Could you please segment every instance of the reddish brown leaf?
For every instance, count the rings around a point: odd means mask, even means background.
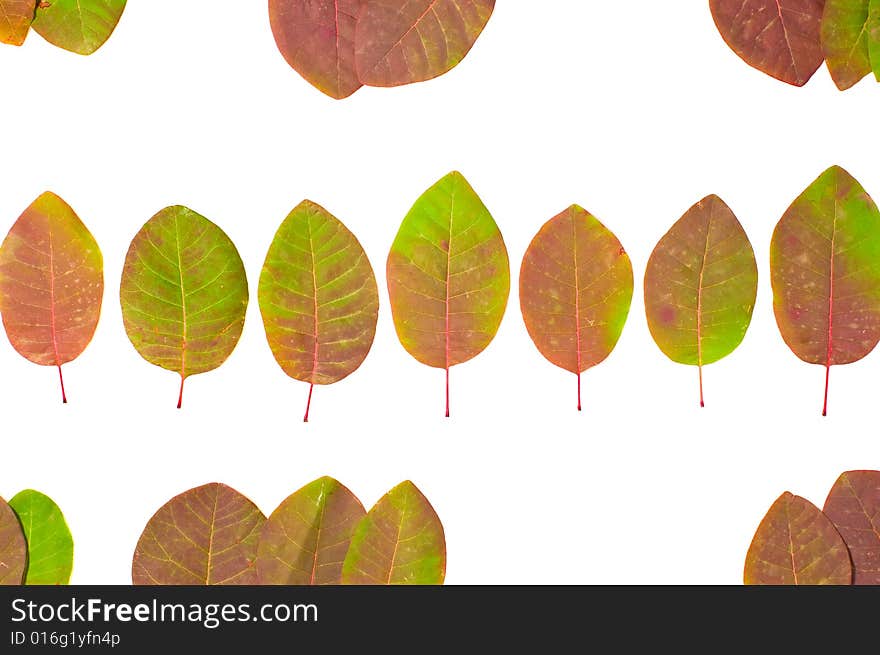
[[[259,534],[266,517],[249,499],[225,484],[211,483],[188,491],[175,497],[156,512],[147,525],[138,543],[133,557],[132,578],[134,584],[157,585],[237,585],[257,584],[258,580],[255,564]]]
[[[834,524],[847,545],[854,566],[854,584],[863,585],[880,585],[880,471],[850,471],[842,474],[833,487],[825,503],[824,512]]]
[[[354,52],[355,24],[364,0],[269,0],[269,13],[272,30],[278,47],[288,63],[310,83],[324,93],[334,98],[341,99],[349,96],[362,86],[357,77]]]
[[[821,44],[820,27],[825,0],[710,0],[710,6],[716,25],[727,44],[747,63],[757,69],[780,80],[796,86],[803,86],[822,64],[824,57]]]
[[[852,581],[852,567],[845,543],[831,522],[818,508],[803,498],[785,492],[773,504],[759,526],[747,554],[744,573],[744,582],[748,585],[817,585],[824,584],[849,585]]]
[[[704,407],[702,366],[718,361],[734,351],[743,339],[750,323],[757,293],[758,273],[753,249],[741,225],[732,211],[718,196],[710,195],[690,208],[659,241],[647,264],[644,281],[646,315],[652,336],[660,349],[675,362],[697,366],[699,371],[700,405]]]
[[[35,15],[36,0],[0,0],[0,43],[4,43],[17,46],[23,45]]]
[[[449,71],[465,57],[484,28],[494,9],[495,0],[364,0],[364,5],[356,25],[355,58],[358,77],[363,84],[384,87],[396,86],[431,79]]]
[[[523,259],[519,282],[521,309],[528,332],[540,352],[552,363],[578,376],[578,410],[582,409],[580,374],[603,361],[614,349],[627,319],[633,292],[633,272],[630,260],[616,236],[583,208],[574,205],[547,222],[533,239]]]
[[[37,364],[57,367],[60,377],[62,364],[68,363],[80,355],[92,339],[99,319],[104,288],[102,255],[92,235],[70,207],[54,193],[46,192],[27,208],[12,227],[0,250],[0,310],[10,342],[21,355]],[[62,400],[66,402],[62,378]]]
[[[0,585],[21,585],[24,579],[28,550],[27,545],[22,527],[16,514],[6,501],[0,498]]]

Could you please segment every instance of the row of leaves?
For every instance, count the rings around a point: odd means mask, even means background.
[[[192,489],[168,501],[150,520],[137,544],[132,563],[133,584],[162,585],[206,585],[443,584],[446,566],[446,546],[443,526],[428,500],[412,482],[405,481],[386,493],[368,513],[354,494],[331,477],[323,477],[290,494],[267,519],[251,500],[226,485],[214,483]]]
[[[363,86],[390,87],[428,80],[448,72],[466,56],[490,18],[495,4],[495,0],[329,0],[325,2],[310,0],[269,0],[270,23],[278,47],[287,62],[310,83],[325,94],[337,99],[348,97]]]
[[[65,585],[69,583],[73,565],[73,539],[61,510],[50,498],[35,490],[25,490],[14,496],[8,503],[0,497],[0,585]]]
[[[785,492],[774,503],[758,527],[746,558],[744,574],[745,584],[819,585],[824,584],[849,585],[880,585],[880,471],[850,471],[842,474],[834,484],[821,510],[804,498]]]
[[[83,55],[92,54],[108,40],[119,21],[126,5],[126,0],[0,0],[0,11],[5,19],[0,22],[0,43],[21,46],[32,28],[54,46]]]
[[[880,81],[880,0],[710,0],[710,7],[717,27],[727,44],[749,65],[779,80],[797,86],[805,85],[824,61],[839,90],[846,90],[871,73]]]
[[[401,345],[419,362],[446,371],[446,412],[449,416],[449,369],[480,354],[496,336],[511,290],[508,254],[500,230],[480,198],[460,173],[452,172],[426,191],[405,216],[387,258],[387,285],[394,322]],[[771,272],[775,314],[782,337],[798,358],[826,367],[825,413],[830,366],[858,361],[880,341],[880,212],[863,187],[839,166],[824,171],[790,206],[775,228],[771,244]],[[180,375],[179,408],[186,378],[218,368],[234,350],[242,331],[248,302],[248,285],[243,263],[232,241],[220,228],[194,211],[178,206],[161,210],[135,235],[126,257],[119,289],[125,329],[134,347],[147,361]],[[305,200],[281,224],[268,251],[259,280],[259,305],[268,342],[278,364],[290,377],[310,384],[305,421],[315,385],[330,385],[352,374],[365,359],[373,343],[380,306],[373,268],[356,237],[326,209]],[[757,291],[757,268],[753,248],[737,217],[719,197],[710,195],[689,209],[660,240],[646,265],[644,295],[649,330],[660,348],[672,361],[698,367],[702,405],[702,368],[735,351],[750,324]],[[574,205],[545,223],[528,247],[521,266],[519,298],[525,325],[538,350],[552,363],[577,375],[579,410],[581,374],[609,357],[622,332],[633,296],[633,270],[627,254],[615,235],[584,209]],[[38,364],[58,367],[63,397],[66,402],[61,366],[81,354],[95,333],[103,295],[103,264],[98,244],[71,208],[56,195],[46,192],[14,224],[0,249],[0,312],[11,343],[20,354]]]

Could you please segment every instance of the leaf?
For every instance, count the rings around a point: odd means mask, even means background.
[[[23,583],[27,559],[27,545],[22,527],[14,510],[0,497],[0,585],[19,585]]]
[[[343,563],[355,528],[366,513],[360,501],[344,486],[332,478],[323,477],[305,486],[285,499],[272,514],[263,526],[257,553],[256,565],[260,583],[275,585],[304,585],[341,584]]]
[[[38,3],[33,28],[50,43],[66,50],[83,55],[91,54],[100,48],[110,37],[121,17],[126,5],[126,0],[51,0]]]
[[[749,549],[745,563],[744,582],[748,585],[849,585],[852,581],[852,568],[845,544],[831,522],[818,508],[803,498],[785,492],[773,504],[759,526]]]
[[[830,366],[858,361],[872,350],[880,339],[880,212],[863,187],[843,169],[835,166],[827,170],[794,201],[777,225],[772,238],[770,253],[771,274],[776,320],[783,339],[800,360],[826,367],[825,399],[823,415],[827,413],[828,383]]]
[[[0,0],[0,42],[11,45],[20,46],[24,43],[34,17],[36,0]]]
[[[242,331],[248,299],[247,279],[242,261],[233,243],[221,229],[204,217],[185,207],[173,206],[161,211],[148,221],[133,239],[126,258],[121,281],[120,295],[125,328],[131,342],[144,359],[160,367],[180,373],[181,379],[178,407],[182,404],[183,384],[187,377],[212,370],[220,366],[234,350]]]
[[[548,221],[532,240],[524,257],[520,273],[519,290],[521,309],[528,332],[541,354],[552,363],[578,376],[578,410],[581,410],[581,373],[605,360],[617,344],[628,315],[633,292],[633,275],[631,262],[616,236],[583,208],[574,205]]]
[[[427,80],[448,72],[466,56],[490,18],[495,4],[495,0],[364,0],[355,31],[355,60],[358,77],[362,83],[372,86],[389,87]]]
[[[441,179],[418,199],[404,219],[391,248],[387,262],[387,281],[393,318],[399,340],[406,350],[421,363],[446,370],[446,416],[449,416],[449,368],[473,358],[487,347],[497,332],[505,311],[510,287],[509,259],[501,233],[482,201],[460,173],[453,172]]]
[[[847,545],[854,569],[854,585],[880,585],[880,471],[850,471],[842,474],[838,479],[831,490],[825,504],[824,513],[833,523]]]
[[[421,585],[442,584],[445,578],[446,550],[444,530],[432,506],[412,482],[406,480],[383,496],[357,526],[344,562],[342,577],[344,584],[390,585],[411,584]]]
[[[269,10],[270,22],[277,46],[288,63],[310,83],[328,96],[338,99],[348,97],[363,86],[357,77],[354,56],[355,24],[364,0],[326,0],[319,2],[312,0],[269,0]]]
[[[704,407],[702,373],[702,366],[718,361],[734,351],[742,341],[750,323],[757,293],[757,265],[751,243],[733,212],[718,196],[710,195],[689,209],[658,242],[648,262],[644,281],[646,314],[650,331],[660,350],[675,362],[699,367],[700,405]]]
[[[869,58],[870,64],[876,79],[880,82],[880,0],[869,0],[868,18],[866,28],[867,39]]]
[[[829,71],[835,83],[840,90],[845,90],[853,86],[872,71],[869,57],[867,24],[868,20],[868,0],[826,0],[821,26],[821,37],[823,49]]]
[[[312,390],[315,384],[332,384],[348,376],[360,366],[369,352],[374,339],[378,315],[378,291],[374,273],[366,254],[356,238],[339,220],[315,203],[304,201],[292,211],[279,228],[268,251],[259,282],[258,299],[268,342],[276,360],[288,376],[311,384],[304,421],[308,421]]]
[[[711,11],[717,27],[727,44],[749,65],[779,80],[797,86],[803,86],[822,64],[824,57],[821,45],[820,26],[825,0],[710,0]]]
[[[104,287],[102,254],[94,238],[69,205],[52,192],[46,192],[34,201],[16,221],[0,248],[0,311],[6,331],[12,345],[23,356],[36,364],[58,367],[63,402],[67,402],[60,366],[77,358],[85,349],[93,337],[100,316]]]
[[[28,562],[24,584],[29,585],[68,585],[72,571],[74,546],[72,536],[61,510],[50,498],[39,492],[32,490],[26,490],[17,494],[9,503],[20,521],[28,548]]]
[[[132,580],[135,585],[251,585],[258,583],[255,561],[260,531],[266,519],[252,501],[228,486],[217,483],[211,483],[188,491],[177,496],[160,508],[150,520],[139,540],[133,557]]]

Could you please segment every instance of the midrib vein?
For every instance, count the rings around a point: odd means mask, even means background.
[[[579,273],[577,247],[577,234],[575,218],[571,215],[572,242],[573,262],[575,297],[575,324],[576,344],[577,374],[580,375],[582,364],[581,331],[580,310],[580,298]]]
[[[181,350],[180,373],[182,378],[185,378],[186,368],[186,362],[185,358],[187,343],[187,317],[186,296],[184,286],[184,281],[179,226],[179,219],[175,215],[175,242],[178,268],[181,299],[182,327],[181,340]]]
[[[209,527],[209,536],[207,552],[206,583],[210,586],[212,575],[212,563],[213,545],[217,510],[219,501],[219,490],[215,495],[213,508],[211,516],[211,521]]]
[[[52,235],[51,226],[48,230],[49,260],[49,282],[50,304],[50,326],[52,337],[53,350],[56,366],[61,367],[61,362],[58,346],[55,304],[55,282],[54,259],[54,245]]]
[[[832,223],[832,230],[830,242],[829,273],[828,325],[826,361],[826,369],[830,368],[833,349],[833,317],[834,295],[834,263],[835,251],[836,227],[838,216],[839,203],[835,201],[834,212]]]
[[[319,308],[318,297],[318,288],[316,272],[316,260],[312,232],[311,220],[307,218],[307,226],[309,242],[309,251],[311,259],[311,275],[313,283],[313,324],[314,340],[312,369],[309,382],[314,385],[319,362],[319,321],[318,312]]]

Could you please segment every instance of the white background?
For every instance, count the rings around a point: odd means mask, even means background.
[[[334,102],[311,87],[288,67],[274,45],[264,2],[131,2],[110,42],[88,59],[54,48],[32,32],[24,48],[0,47],[0,234],[43,189],[62,194],[87,224],[105,252],[106,297],[95,341],[65,372],[70,404],[61,406],[55,371],[28,363],[3,340],[0,346],[0,496],[31,486],[54,497],[66,514],[77,544],[73,583],[129,583],[133,547],[151,514],[175,494],[210,481],[224,481],[252,498],[268,514],[287,495],[319,475],[332,474],[370,506],[392,485],[411,478],[431,500],[446,527],[450,583],[739,583],[747,547],[767,507],[786,488],[820,505],[840,471],[880,467],[878,355],[832,371],[830,417],[820,418],[824,369],[799,361],[782,342],[773,319],[767,256],[772,227],[792,200],[827,166],[839,162],[880,197],[877,118],[878,87],[868,79],[847,93],[837,92],[824,68],[801,90],[749,69],[720,39],[705,2],[502,1],[471,54],[452,73],[430,82],[397,89],[364,89],[348,100]],[[452,370],[452,418],[443,419],[443,372],[418,365],[397,343],[384,290],[384,260],[400,221],[421,192],[451,169],[462,170],[497,219],[511,255],[513,292],[497,339],[480,357]],[[240,345],[221,369],[188,379],[183,411],[175,410],[178,378],[141,360],[124,335],[118,299],[119,275],[130,239],[152,214],[170,204],[186,204],[219,224],[236,243],[248,269],[252,300]],[[383,304],[374,348],[362,368],[338,385],[316,389],[310,425],[301,422],[308,386],[285,377],[267,349],[256,301],[256,281],[274,231],[290,209],[306,197],[324,205],[356,232],[377,271]],[[691,204],[710,192],[721,195],[738,215],[755,245],[761,284],[752,327],[736,353],[705,369],[707,408],[698,409],[696,369],[668,362],[651,340],[644,317],[641,276],[655,242]],[[630,318],[613,356],[584,375],[585,412],[575,412],[575,377],[545,362],[531,343],[521,320],[515,282],[524,249],[543,222],[575,201],[588,208],[619,236],[635,263],[636,289]]]

